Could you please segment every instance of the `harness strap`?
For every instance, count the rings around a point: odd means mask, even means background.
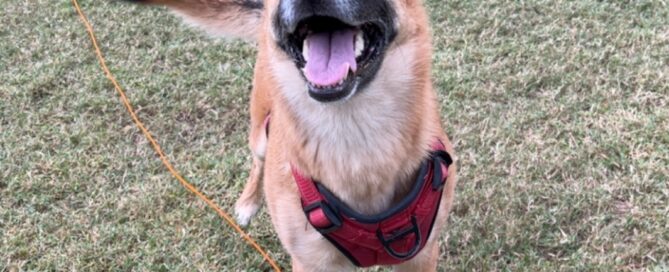
[[[452,164],[452,160],[441,141],[437,140],[432,144],[433,151],[430,156],[422,165],[415,185],[411,192],[401,203],[379,216],[367,217],[356,213],[336,198],[328,189],[302,174],[297,168],[291,165],[291,171],[301,196],[302,206],[310,224],[334,245],[356,265],[364,267],[381,264],[398,264],[415,256],[425,245],[433,227],[441,200],[443,190],[448,174],[448,166]]]
[[[292,173],[301,196],[303,209],[308,216],[309,221],[315,228],[324,229],[333,226],[333,222],[329,221],[327,212],[333,211],[332,210],[327,204],[317,188],[314,182],[300,173],[295,167],[291,167]]]

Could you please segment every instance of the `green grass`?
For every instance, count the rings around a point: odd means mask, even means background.
[[[461,168],[457,199],[448,230],[443,233],[441,271],[499,270],[524,271],[556,271],[669,270],[669,6],[666,1],[458,1],[429,0],[435,38],[434,81],[439,90],[443,118],[457,149]],[[69,1],[32,0],[20,2],[0,1],[0,271],[41,270],[262,271],[268,267],[214,212],[183,189],[166,171],[129,118],[109,82],[100,71],[87,36]],[[189,29],[163,9],[148,9],[102,1],[85,1],[81,4],[93,22],[109,64],[140,113],[179,170],[228,211],[243,185],[250,165],[246,141],[248,130],[248,100],[255,50],[248,45],[211,40]],[[263,212],[248,229],[287,268],[290,263]]]

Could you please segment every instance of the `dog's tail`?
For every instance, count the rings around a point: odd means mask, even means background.
[[[240,38],[244,40],[251,41],[257,40],[257,36],[260,26],[263,9],[263,0],[127,0],[131,2],[166,6],[173,10],[188,23],[202,29],[211,35],[216,37],[235,38]]]

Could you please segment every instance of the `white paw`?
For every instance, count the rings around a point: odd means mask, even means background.
[[[244,227],[248,225],[252,217],[256,214],[259,209],[259,205],[255,204],[246,204],[244,205],[237,205],[235,208],[235,215],[237,223],[241,226]]]

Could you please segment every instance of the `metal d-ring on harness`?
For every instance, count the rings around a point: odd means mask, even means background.
[[[387,253],[393,257],[399,260],[405,260],[416,255],[421,248],[421,238],[420,228],[419,230],[415,216],[412,216],[411,219],[412,226],[408,229],[399,231],[398,233],[394,233],[391,237],[387,238],[386,239],[380,229],[377,230],[377,236],[379,240],[382,244]],[[414,244],[410,250],[406,252],[400,253],[396,252],[392,247],[391,244],[396,241],[403,239],[410,234],[415,234]]]
[[[293,166],[292,173],[300,192],[303,209],[310,224],[336,247],[356,265],[362,267],[377,265],[386,265],[399,264],[416,256],[425,245],[430,234],[437,216],[446,180],[448,176],[448,168],[452,163],[452,159],[441,142],[437,140],[430,155],[422,164],[415,184],[407,197],[398,204],[387,211],[374,216],[367,216],[359,214],[344,204],[331,192],[321,184],[305,176]]]

